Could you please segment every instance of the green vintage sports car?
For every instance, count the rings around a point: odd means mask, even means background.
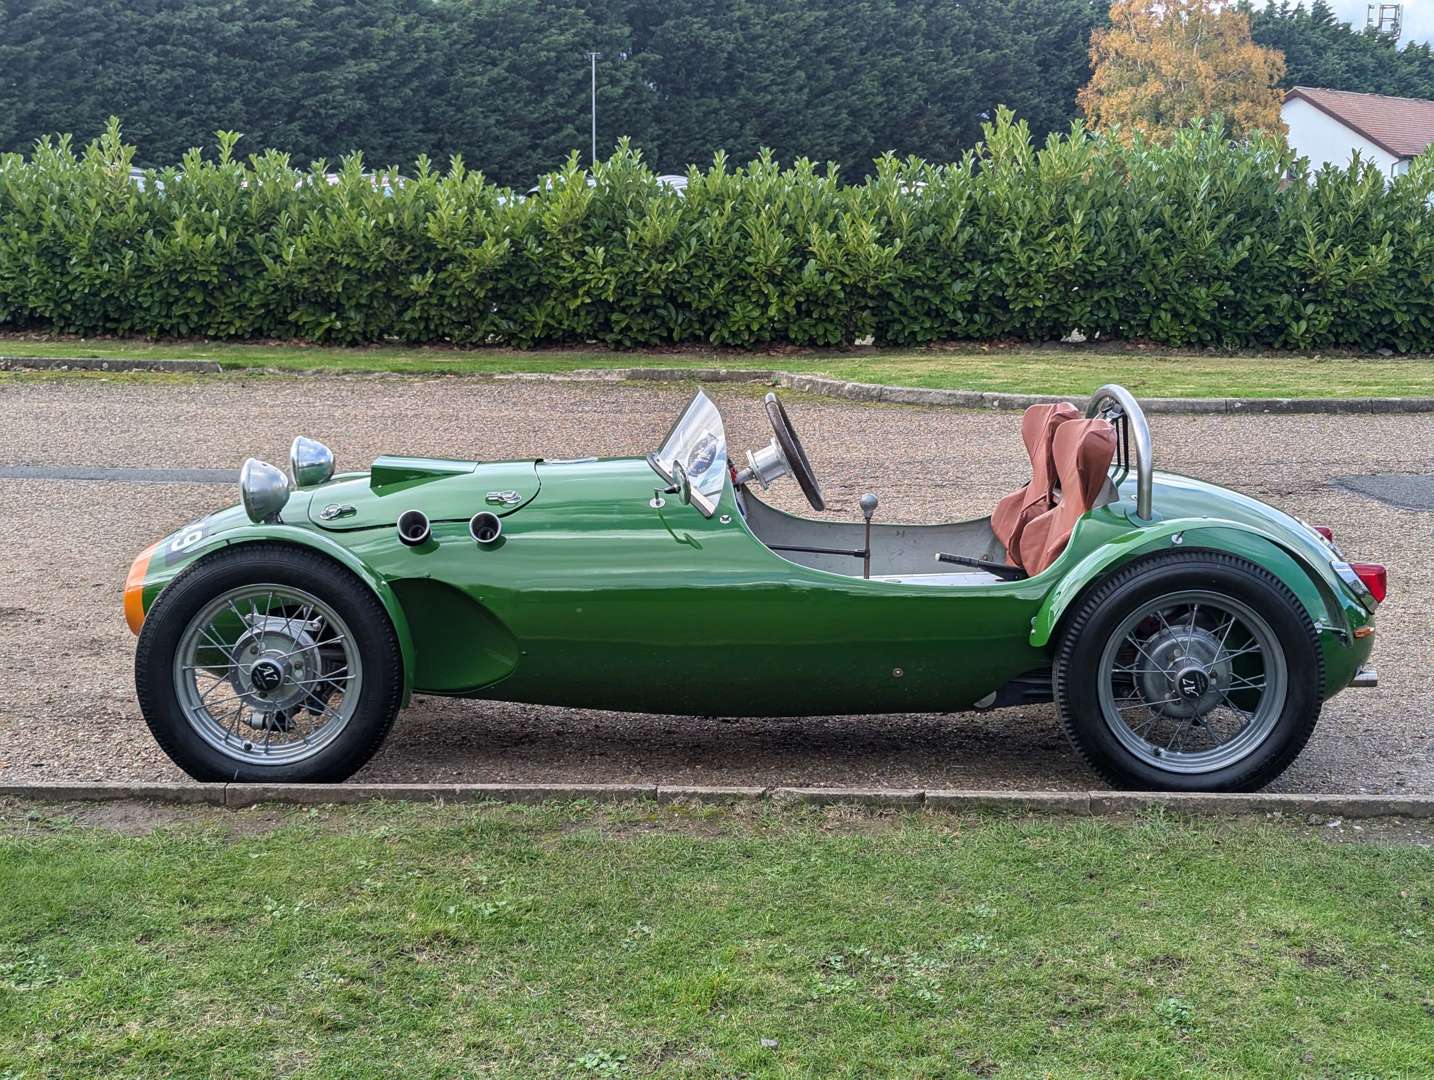
[[[290,474],[250,458],[241,472],[241,504],[192,523],[141,553],[126,582],[125,615],[138,640],[135,677],[142,712],[161,747],[194,778],[230,781],[342,781],[368,761],[413,693],[679,714],[774,716],[979,710],[1054,700],[1075,747],[1101,776],[1118,787],[1191,791],[1255,790],[1280,774],[1308,740],[1324,702],[1347,686],[1372,686],[1373,613],[1385,594],[1384,567],[1346,562],[1331,534],[1229,489],[1153,470],[1150,434],[1140,406],[1123,387],[1105,386],[1082,411],[1067,404],[1033,406],[1022,421],[1032,478],[982,518],[934,526],[875,523],[876,496],[861,498],[862,519],[847,522],[794,517],[761,501],[760,490],[790,474],[815,509],[824,509],[821,488],[781,402],[766,396],[773,441],[732,464],[716,405],[699,391],[658,449],[645,458],[489,462],[381,456],[368,472],[334,475],[332,454],[316,441],[295,439]]]

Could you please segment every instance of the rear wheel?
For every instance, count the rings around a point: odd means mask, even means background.
[[[402,686],[401,656],[392,626],[373,592],[348,571],[320,555],[284,545],[255,544],[229,548],[194,564],[164,590],[144,621],[136,657],[136,685],[142,712],[160,747],[195,779],[214,781],[322,782],[344,780],[366,763],[384,739],[399,709]]]
[[[1118,788],[1181,791],[1251,791],[1277,778],[1305,745],[1317,721],[1321,704],[1322,660],[1312,624],[1296,597],[1273,575],[1249,562],[1216,552],[1188,552],[1142,560],[1119,571],[1084,597],[1063,629],[1054,667],[1054,683],[1063,723],[1076,748],[1102,777]]]

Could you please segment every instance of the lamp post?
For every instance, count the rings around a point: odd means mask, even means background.
[[[595,51],[590,51],[588,55],[591,67],[591,164],[596,165],[597,156],[596,79],[596,61],[602,55]]]

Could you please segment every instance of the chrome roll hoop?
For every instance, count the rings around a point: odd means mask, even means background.
[[[1134,396],[1125,388],[1117,384],[1107,384],[1096,391],[1090,399],[1085,412],[1087,418],[1101,417],[1115,424],[1118,430],[1117,456],[1116,463],[1120,471],[1114,482],[1118,485],[1130,474],[1132,442],[1137,481],[1136,516],[1143,521],[1150,521],[1152,517],[1153,466],[1151,437],[1144,413]]]

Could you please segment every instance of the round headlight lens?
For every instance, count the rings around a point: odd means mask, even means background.
[[[288,500],[290,492],[289,479],[282,471],[269,464],[253,458],[248,458],[241,469],[240,480],[241,501],[250,520],[256,523],[275,521]]]

